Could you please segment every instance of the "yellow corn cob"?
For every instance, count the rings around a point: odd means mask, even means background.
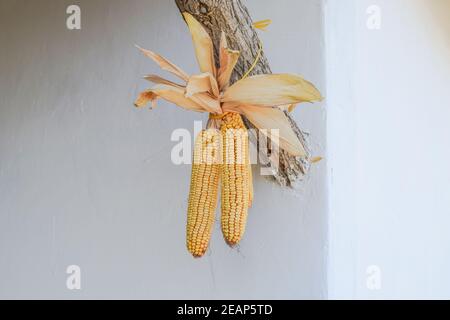
[[[215,211],[217,203],[218,189],[220,174],[220,142],[221,136],[217,130],[210,129],[202,131],[196,139],[194,151],[194,160],[192,166],[191,182],[189,198],[187,222],[187,234],[186,239],[188,251],[195,257],[202,257],[205,253],[208,247],[215,219]]]
[[[223,160],[221,176],[221,222],[223,235],[227,243],[231,246],[233,246],[240,242],[245,231],[249,205],[252,194],[250,188],[250,183],[248,137],[248,133],[240,115],[236,113],[228,113],[223,116],[221,127],[223,147]]]

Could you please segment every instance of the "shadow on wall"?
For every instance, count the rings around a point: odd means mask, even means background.
[[[450,0],[431,0],[433,1],[425,0],[424,3],[424,9],[431,11],[432,18],[435,23],[435,27],[437,27],[440,32],[437,36],[435,36],[436,40],[443,43],[448,51],[450,51],[450,21],[449,17],[450,11]]]

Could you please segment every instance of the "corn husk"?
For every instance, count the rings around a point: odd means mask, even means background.
[[[286,116],[282,110],[293,111],[296,105],[303,102],[313,102],[322,100],[322,96],[312,83],[297,75],[291,74],[272,74],[247,77],[229,86],[230,78],[239,58],[239,52],[229,48],[226,35],[222,32],[219,51],[219,66],[217,70],[214,59],[214,49],[212,41],[207,32],[199,22],[191,14],[183,13],[189,29],[193,40],[196,55],[201,73],[190,76],[173,63],[152,51],[138,47],[143,54],[155,61],[162,69],[170,72],[184,81],[182,85],[155,75],[145,76],[146,79],[156,84],[156,86],[141,93],[135,103],[140,108],[151,102],[154,107],[158,98],[169,101],[187,110],[209,113],[219,115],[228,112],[237,112],[243,115],[259,129],[278,129],[280,134],[279,139],[279,146],[294,156],[305,156],[306,154],[302,144],[292,129]],[[255,28],[263,29],[270,24],[270,20],[264,20],[254,24]]]

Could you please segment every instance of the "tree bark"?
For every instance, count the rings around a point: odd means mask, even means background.
[[[257,32],[252,26],[253,22],[247,9],[243,4],[241,0],[175,0],[180,12],[188,12],[201,22],[210,35],[213,40],[215,48],[216,61],[218,61],[218,51],[221,34],[223,30],[227,36],[229,44],[232,49],[240,51],[241,56],[231,78],[231,83],[238,81],[251,67],[257,58],[260,41]],[[283,186],[292,187],[306,175],[310,166],[310,157],[307,136],[297,125],[288,112],[285,112],[295,132],[307,151],[307,156],[303,158],[291,156],[281,149],[278,156],[267,159],[271,164],[271,167],[275,169],[271,178]],[[249,75],[266,74],[272,73],[270,67],[264,52],[262,52],[257,64]],[[244,118],[244,122],[249,129],[255,128],[248,120]],[[257,136],[253,136],[250,140],[259,142]]]

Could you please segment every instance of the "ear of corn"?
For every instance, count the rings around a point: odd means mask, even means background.
[[[231,246],[238,244],[244,235],[251,195],[250,185],[248,133],[240,115],[236,113],[228,113],[223,116],[221,128],[223,145],[223,160],[221,176],[221,224],[224,237],[227,243]]]
[[[211,113],[208,128],[220,129],[221,133],[213,129],[202,131],[196,140],[190,190],[187,223],[187,247],[194,257],[200,257],[204,255],[208,247],[214,223],[219,181],[222,177],[222,209],[221,222],[223,235],[228,244],[232,246],[240,242],[244,234],[248,212],[253,200],[252,170],[249,157],[248,134],[240,113],[258,129],[279,129],[279,142],[271,141],[295,157],[307,157],[305,148],[291,127],[291,123],[285,114],[285,110],[292,111],[297,103],[319,101],[323,98],[313,84],[296,75],[288,74],[274,74],[249,76],[262,56],[262,46],[260,42],[256,59],[240,80],[230,86],[229,81],[238,60],[240,53],[228,47],[226,35],[222,34],[219,51],[219,61],[215,61],[213,41],[201,23],[188,13],[183,13],[191,33],[201,74],[190,76],[173,63],[152,51],[139,48],[145,55],[155,61],[160,67],[181,79],[183,83],[179,84],[155,75],[144,77],[156,85],[140,94],[135,103],[136,107],[143,107],[149,103],[154,107],[158,99],[163,99],[190,111]],[[255,22],[254,27],[263,30],[270,24],[270,20]]]
[[[187,222],[187,234],[186,239],[188,251],[195,257],[202,257],[205,253],[208,247],[214,224],[218,193],[218,187],[220,176],[220,134],[216,129],[203,130],[196,139],[194,151],[194,160],[192,166],[191,184],[189,198]]]

